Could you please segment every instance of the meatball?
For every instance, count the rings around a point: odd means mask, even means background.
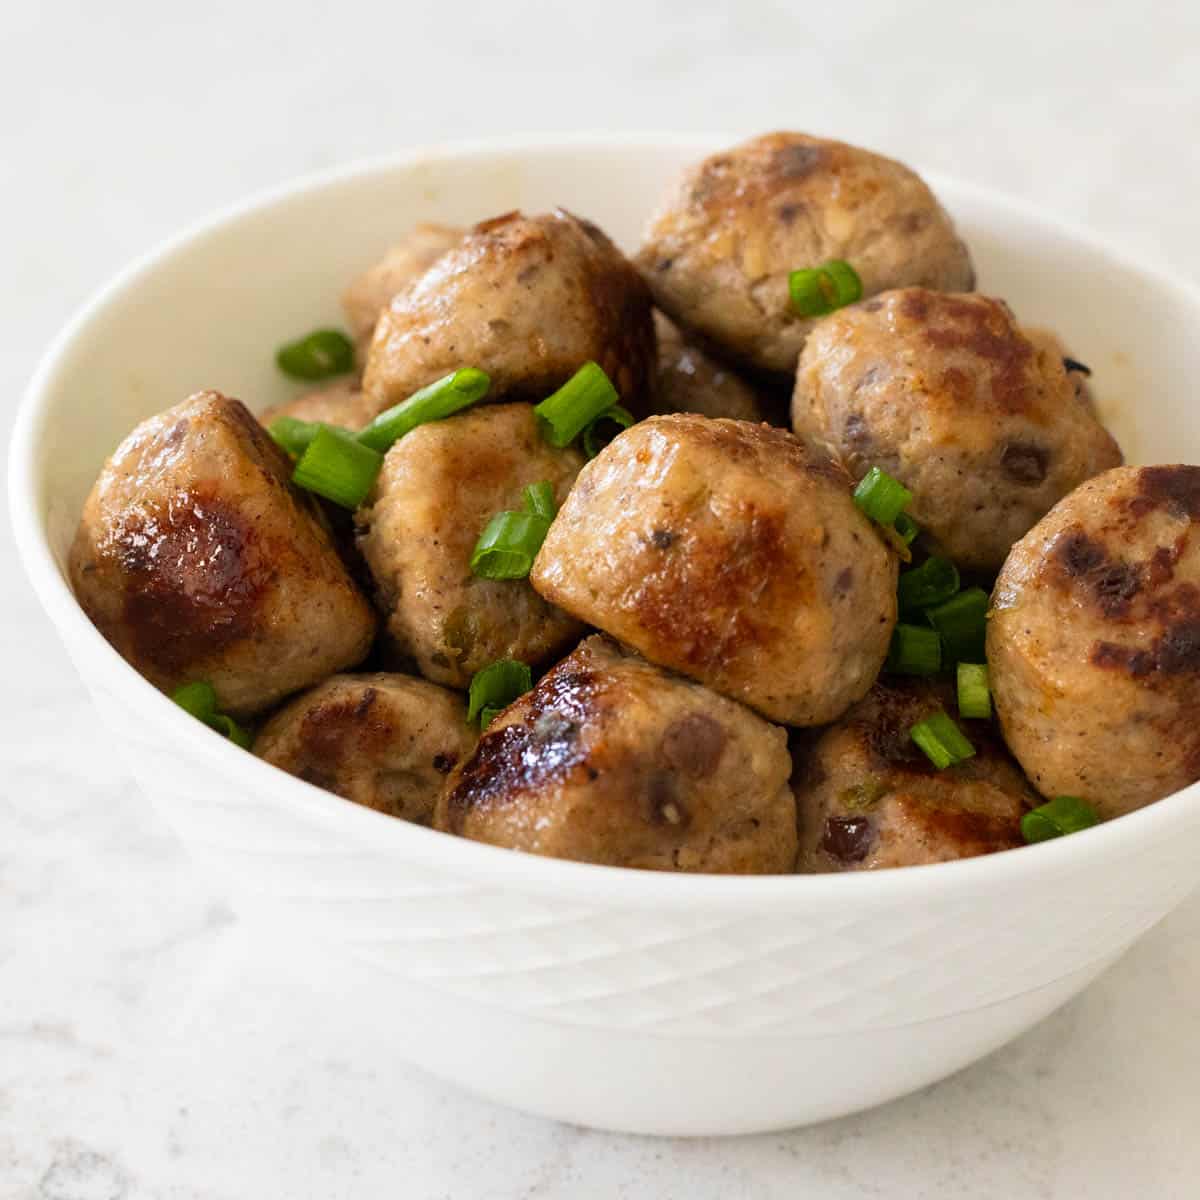
[[[1200,467],[1177,465],[1114,469],[1084,484],[1061,502],[1012,549],[995,586],[986,644],[995,703],[1007,743],[1043,796],[1069,795],[1084,798],[1105,818],[1132,811],[1200,779]]]
[[[624,432],[585,467],[545,540],[530,576],[534,586],[547,600],[635,648],[652,661],[679,671],[788,725],[812,725],[831,721],[868,690],[883,664],[895,620],[897,562],[852,500],[843,469],[788,432],[764,425],[678,414],[652,417]]]
[[[255,740],[254,753],[278,768],[365,807],[421,824],[428,824],[449,772],[472,752],[475,740],[468,725],[465,703],[458,694],[409,676],[385,673],[334,676],[293,700],[271,718]]]
[[[1020,821],[1025,811],[1039,801],[988,721],[960,722],[976,750],[975,756],[956,766],[938,771],[910,738],[911,727],[940,709],[955,712],[947,690],[924,683],[875,685],[865,698],[797,753],[797,774],[794,784],[800,833],[799,871],[834,872],[924,864],[974,856],[1022,845]]]
[[[138,426],[109,459],[88,497],[70,555],[70,575],[79,603],[112,646],[155,686],[168,691],[195,679],[211,682],[222,709],[240,717],[261,711],[286,695],[360,662],[369,650],[376,626],[371,608],[352,582],[310,497],[290,485],[291,465],[240,401],[204,391]]]
[[[355,431],[362,429],[370,420],[373,414],[369,411],[358,379],[349,376],[331,384],[304,393],[290,400],[270,407],[260,414],[259,420],[266,427],[281,416],[309,422],[323,422]]]
[[[493,398],[543,398],[573,375],[587,360],[595,360],[608,373],[626,406],[644,413],[654,369],[654,332],[649,295],[638,274],[599,228],[560,209],[551,214],[529,217],[513,212],[478,225],[424,274],[396,296],[379,320],[368,357],[363,386],[376,413],[401,401],[420,388],[458,368],[473,365],[491,374]]]
[[[715,418],[725,418],[761,422],[764,418],[763,409],[753,388],[732,371],[709,357],[703,350],[687,341],[676,326],[661,313],[654,313],[658,347],[657,372],[653,408],[656,413],[692,412]]]
[[[360,549],[376,582],[389,633],[400,651],[412,655],[422,674],[439,683],[465,689],[477,670],[498,658],[516,658],[535,665],[559,655],[581,636],[580,624],[542,599],[525,580],[491,580],[473,576],[469,563],[477,539],[495,512],[521,509],[523,487],[544,480],[554,484],[557,502],[562,503],[583,461],[574,449],[553,449],[540,435],[532,405],[514,403],[481,407],[413,430],[389,450],[371,498],[358,515]]]
[[[423,273],[446,252],[462,240],[464,229],[432,223],[420,223],[414,227],[375,264],[348,285],[342,296],[342,304],[350,329],[358,347],[360,362],[365,358],[379,316],[398,292]]]
[[[1077,484],[1123,461],[1119,447],[1098,420],[1088,397],[1080,395],[1055,342],[1027,337],[1004,302],[979,295],[954,295],[913,288],[890,292],[835,313],[816,325],[799,360],[793,404],[795,432],[829,444],[856,480],[875,465],[900,479],[914,492],[910,512],[941,551],[961,565],[989,572],[998,570],[1013,543]]]
[[[924,182],[905,166],[851,145],[782,131],[758,137],[709,158],[685,172],[651,222],[637,260],[659,306],[687,331],[711,341],[748,364],[778,372],[791,372],[814,321],[797,315],[790,304],[788,277],[793,270],[845,259],[861,278],[864,296],[910,284],[960,292],[975,286],[971,261],[949,218]]]
[[[791,872],[796,852],[795,806],[787,781],[790,766],[785,733],[739,705],[646,662],[602,636],[590,637],[488,726],[473,754],[451,775],[435,816],[436,827],[476,840],[548,856],[615,866],[694,872],[762,874]]]

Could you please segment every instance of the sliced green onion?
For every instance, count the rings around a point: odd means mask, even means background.
[[[330,329],[320,329],[279,348],[276,353],[276,363],[283,372],[293,378],[310,381],[317,381],[348,372],[354,368],[354,345],[341,331]]]
[[[984,719],[990,718],[992,711],[988,668],[986,664],[959,662],[957,666],[957,700],[959,713],[963,718]]]
[[[242,749],[249,749],[253,741],[253,737],[251,733],[225,714],[218,713],[207,722],[213,728]]]
[[[614,407],[619,407],[620,398],[608,377],[597,363],[589,360],[565,384],[535,407],[543,437],[553,446],[563,448],[569,445],[597,418]]]
[[[526,486],[523,490],[523,504],[528,513],[542,517],[548,521],[552,521],[557,514],[553,485],[548,481],[542,481]]]
[[[1021,827],[1022,833],[1027,843],[1039,842],[1079,831],[1099,823],[1099,817],[1093,808],[1079,797],[1059,796],[1022,816]]]
[[[325,425],[318,431],[295,467],[291,480],[298,486],[322,496],[348,509],[357,509],[370,493],[383,462],[383,455],[362,444],[349,432]]]
[[[856,505],[872,520],[883,526],[892,526],[912,498],[912,493],[898,481],[877,467],[872,467],[856,487],[853,496]]]
[[[799,269],[791,272],[788,280],[791,303],[798,314],[805,317],[821,316],[861,299],[863,292],[861,280],[855,270],[843,260],[832,260],[819,267]]]
[[[274,441],[290,456],[297,459],[301,457],[324,424],[320,422],[307,422],[288,416],[281,416],[271,423],[267,431]]]
[[[484,371],[469,367],[460,369],[421,389],[404,401],[375,417],[358,435],[359,442],[383,454],[397,441],[419,425],[444,419],[480,401],[489,391],[490,378]]]
[[[989,602],[988,593],[978,586],[961,591],[944,603],[926,610],[926,618],[942,637],[944,658],[947,663],[960,661],[979,662],[985,660],[986,621]]]
[[[532,674],[529,665],[521,661],[512,659],[502,659],[489,664],[474,675],[469,686],[468,723],[473,722],[491,712],[492,717],[532,687]]]
[[[892,673],[923,676],[937,674],[941,665],[941,639],[937,632],[926,627],[901,623],[897,625],[894,631],[885,669]]]
[[[899,577],[897,592],[898,603],[901,613],[909,614],[943,603],[958,592],[960,585],[959,573],[953,563],[943,557],[931,556],[920,566],[904,572]]]
[[[477,542],[470,559],[470,570],[478,577],[496,580],[523,579],[527,577],[549,529],[550,520],[536,513],[504,511],[496,514],[491,518]]]
[[[920,532],[920,528],[917,524],[907,513],[902,512],[896,517],[893,527],[895,532],[906,547],[912,543]]]
[[[625,429],[631,427],[636,420],[629,411],[620,405],[614,405],[592,421],[583,432],[582,447],[587,458],[594,458]]]
[[[502,707],[488,705],[482,708],[479,715],[479,722],[481,731],[487,729],[495,718],[503,711]]]
[[[923,751],[936,768],[940,770],[964,761],[975,755],[975,748],[950,717],[940,710],[911,727],[910,737]]]
[[[249,749],[253,739],[251,734],[230,717],[218,711],[216,692],[208,681],[194,681],[177,688],[172,694],[172,700],[192,716],[217,731],[243,749]]]

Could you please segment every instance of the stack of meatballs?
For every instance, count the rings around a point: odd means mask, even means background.
[[[203,391],[138,426],[108,461],[86,503],[69,564],[76,595],[96,626],[129,663],[164,692],[206,680],[224,713],[259,726],[252,750],[268,762],[356,803],[473,840],[590,863],[678,871],[734,873],[834,872],[944,861],[1022,845],[1021,817],[1048,797],[1079,796],[1106,819],[1142,807],[1200,777],[1200,467],[1128,467],[1097,415],[1084,369],[1050,333],[1021,326],[1003,300],[977,293],[970,254],[928,186],[906,166],[842,142],[776,132],[705,159],[677,180],[629,261],[597,226],[568,212],[503,214],[467,230],[420,225],[347,289],[343,301],[362,372],[256,417],[237,400]],[[975,756],[939,771],[909,736],[914,723],[954,704],[947,684],[885,670],[897,620],[898,549],[853,501],[853,486],[875,467],[906,485],[922,547],[993,587],[986,648],[997,721],[965,721]],[[291,463],[263,428],[281,414],[355,430],[446,374],[470,365],[491,376],[487,403],[416,428],[394,444],[352,525],[291,482]],[[534,406],[590,361],[601,366],[636,421],[591,459],[542,437]],[[527,579],[481,579],[468,565],[482,527],[539,482],[551,485],[558,509]],[[789,299],[789,273],[835,260],[853,265],[862,298],[821,317],[801,316]],[[468,722],[465,692],[478,671],[503,658],[528,663],[537,682],[480,730]]]

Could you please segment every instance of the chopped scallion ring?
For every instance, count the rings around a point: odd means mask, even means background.
[[[471,723],[482,717],[485,725],[500,711],[532,688],[532,674],[529,665],[521,661],[512,659],[502,659],[489,664],[474,675],[469,686],[468,722]]]
[[[544,439],[557,448],[564,448],[572,443],[593,421],[612,408],[619,407],[620,398],[608,377],[597,363],[589,360],[565,384],[535,407]]]
[[[303,421],[289,416],[282,416],[274,420],[268,428],[269,435],[290,457],[297,459],[302,456],[320,429],[324,427],[324,423]]]
[[[975,748],[954,722],[944,711],[939,710],[912,727],[910,731],[911,738],[923,751],[935,767],[940,770],[962,762],[975,755]]]
[[[293,378],[309,381],[318,381],[352,371],[354,364],[354,348],[352,343],[340,330],[320,329],[279,348],[276,353],[276,363],[283,372]]]
[[[324,425],[316,434],[295,467],[292,478],[296,485],[352,510],[360,506],[370,493],[383,462],[383,456],[357,440],[352,433]]]
[[[470,569],[477,577],[497,580],[507,580],[527,578],[551,524],[547,518],[536,513],[504,511],[493,515],[478,540],[470,559]]]
[[[582,435],[582,449],[589,460],[596,457],[602,450],[624,430],[632,426],[635,422],[633,415],[626,409],[618,404],[601,414],[587,426]]]
[[[920,532],[920,528],[914,520],[905,512],[901,512],[895,520],[893,527],[895,532],[906,547],[912,543]]]
[[[1079,831],[1099,823],[1099,816],[1088,803],[1077,797],[1059,796],[1025,814],[1021,822],[1022,835],[1027,843],[1039,842]]]
[[[523,503],[526,511],[533,515],[541,517],[551,522],[557,514],[553,485],[548,481],[542,481],[526,486],[523,490]]]
[[[958,711],[961,717],[976,719],[986,719],[991,717],[992,709],[988,668],[986,664],[958,662],[956,675]]]
[[[855,503],[866,516],[882,526],[892,526],[912,499],[912,493],[898,481],[877,467],[872,467],[856,487],[853,496]]]
[[[489,390],[490,378],[485,372],[476,368],[469,367],[459,369],[416,392],[406,400],[375,417],[358,435],[358,441],[381,453],[385,453],[397,441],[419,425],[444,419],[482,400]]]
[[[919,566],[900,574],[897,590],[898,604],[902,614],[910,614],[945,602],[958,592],[960,585],[959,573],[953,562],[938,556],[932,556]]]
[[[218,711],[215,690],[209,682],[201,680],[182,685],[172,693],[172,700],[192,716],[212,728],[243,749],[249,749],[253,739],[251,734],[230,717]]]
[[[798,269],[790,273],[788,281],[791,303],[796,312],[803,317],[814,317],[824,315],[861,299],[863,292],[861,280],[856,271],[844,260],[832,260],[819,267]]]
[[[891,673],[924,676],[937,674],[941,665],[941,639],[937,632],[926,627],[901,623],[897,625],[894,631],[885,669]]]
[[[486,730],[492,722],[503,710],[503,708],[489,705],[481,709],[479,716],[479,722],[481,731]]]
[[[978,586],[960,592],[944,603],[926,610],[926,618],[942,637],[944,656],[946,663],[962,661],[980,662],[985,660],[986,621],[989,602],[988,593]]]

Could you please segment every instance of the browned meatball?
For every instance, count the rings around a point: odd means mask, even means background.
[[[794,430],[829,445],[857,480],[874,465],[902,480],[915,494],[909,511],[943,552],[963,566],[995,572],[1014,543],[1062,497],[1086,479],[1121,462],[1121,451],[1064,367],[1062,352],[1041,333],[1034,342],[1022,331],[1004,302],[979,295],[958,295],[904,288],[837,312],[816,325],[800,358],[793,401]]]
[[[221,709],[240,716],[261,711],[284,696],[363,660],[376,630],[372,610],[350,579],[310,498],[291,487],[289,462],[243,405],[214,392],[204,392],[140,424],[110,458],[87,499],[70,557],[70,577],[81,605],[111,644],[154,685],[168,691],[188,681],[207,680],[214,686]]]
[[[730,369],[718,363],[697,346],[688,342],[674,324],[657,310],[654,314],[658,348],[657,371],[653,408],[656,413],[692,412],[715,418],[725,418],[760,422],[764,419],[763,408],[753,388]]]
[[[279,417],[289,417],[304,421],[326,423],[358,431],[372,419],[360,384],[356,377],[348,377],[323,387],[306,392],[292,399],[270,407],[260,414],[259,420],[266,427]]]
[[[418,389],[460,367],[473,366],[488,372],[492,380],[491,398],[543,398],[573,375],[587,360],[595,360],[608,373],[626,406],[643,413],[648,402],[655,356],[651,301],[638,274],[602,231],[590,223],[560,210],[531,218],[515,212],[482,223],[393,300],[379,320],[368,357],[364,386],[376,413],[403,400]]]
[[[786,431],[762,425],[681,414],[652,417],[626,431],[584,468],[543,545],[530,578],[543,597],[628,644],[653,661],[680,671],[774,719],[808,726],[831,721],[868,690],[884,661],[896,615],[896,560],[852,501],[847,478],[841,468]]]
[[[349,284],[342,295],[342,306],[358,349],[360,362],[364,360],[379,316],[398,292],[423,273],[446,252],[458,243],[464,235],[464,229],[427,222],[416,225],[384,254],[383,258]]]
[[[799,871],[834,872],[925,864],[974,856],[1022,845],[1020,821],[1024,812],[1039,801],[988,721],[959,721],[977,751],[975,757],[944,770],[937,770],[909,736],[912,727],[941,708],[956,716],[948,690],[921,683],[876,685],[863,700],[796,754],[798,769],[794,783],[800,832]]]
[[[548,856],[616,866],[710,873],[783,873],[791,871],[796,851],[795,807],[787,780],[790,767],[784,731],[696,684],[651,665],[603,637],[591,637],[492,722],[474,752],[451,776],[434,818],[438,828],[473,839]]]
[[[652,220],[637,259],[658,305],[683,326],[750,364],[774,371],[792,371],[813,321],[795,314],[789,299],[788,276],[795,269],[819,266],[833,259],[848,261],[861,278],[865,296],[911,283],[946,290],[969,290],[975,282],[970,259],[950,220],[924,182],[904,165],[855,147],[802,134],[780,132],[761,136],[712,156],[684,173]]]
[[[1007,742],[1038,790],[1045,796],[1069,795],[1084,798],[1104,817],[1116,816],[1148,804],[1200,779],[1200,467],[1178,465],[1115,469],[1087,482],[1063,500],[1013,548],[995,586],[986,644],[996,707]]]
[[[466,706],[458,694],[410,676],[386,673],[334,676],[298,697],[273,716],[256,738],[253,753],[279,768],[363,806],[420,824],[428,824],[449,772],[470,754],[476,740],[466,720]]]
[[[473,576],[468,563],[479,536],[495,512],[521,509],[523,487],[544,480],[552,483],[561,504],[583,461],[574,449],[554,449],[540,435],[532,405],[516,403],[483,407],[415,429],[389,450],[371,499],[359,513],[359,545],[376,582],[388,629],[398,649],[413,656],[422,674],[437,682],[463,689],[475,672],[498,658],[516,658],[535,665],[559,655],[581,635],[582,625],[538,596],[526,580],[490,580]]]

